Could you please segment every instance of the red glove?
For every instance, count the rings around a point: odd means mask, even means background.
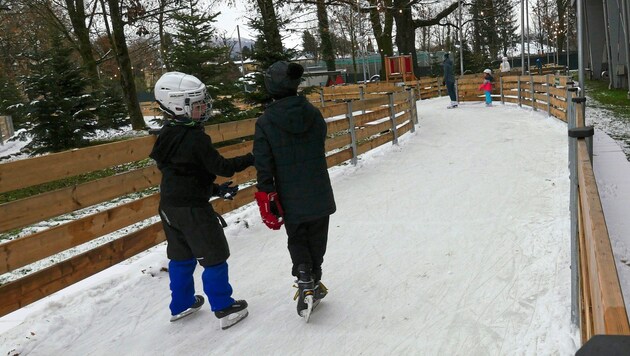
[[[279,230],[284,223],[283,218],[284,213],[279,201],[278,197],[277,192],[272,192],[268,193],[260,191],[255,193],[255,198],[259,207],[260,212],[263,222],[271,229],[275,230]]]

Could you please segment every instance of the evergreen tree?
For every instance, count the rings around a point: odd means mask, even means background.
[[[319,56],[319,45],[315,37],[307,30],[303,32],[302,38],[303,52],[305,54],[311,55],[314,59],[318,60]]]
[[[230,100],[220,99],[219,95],[233,94],[237,88],[232,84],[238,77],[238,67],[232,63],[221,63],[229,56],[230,47],[217,45],[211,41],[216,37],[216,29],[212,24],[219,14],[208,14],[200,12],[198,8],[198,1],[192,0],[186,10],[174,14],[173,18],[176,22],[176,30],[173,36],[174,43],[171,47],[168,57],[172,70],[190,74],[201,80],[207,87],[209,94],[214,98],[213,105],[214,116],[212,120],[213,123],[237,120],[243,118],[241,111],[236,108]]]
[[[228,53],[229,49],[226,47],[214,46],[211,41],[215,37],[216,29],[212,24],[215,20],[218,14],[209,14],[201,13],[198,8],[198,1],[192,0],[189,7],[184,11],[178,12],[172,16],[176,23],[176,30],[173,36],[174,42],[168,55],[172,70],[178,71],[195,76],[208,86],[212,86],[220,82],[218,79],[222,71],[217,61]],[[217,92],[210,93],[215,96]]]
[[[494,4],[496,8],[496,12],[497,16],[495,21],[496,25],[496,31],[500,48],[501,55],[508,55],[508,50],[517,36],[516,32],[517,28],[517,21],[514,9],[515,2],[512,0],[494,0]]]
[[[87,145],[87,138],[93,135],[96,127],[94,110],[95,102],[92,95],[86,92],[89,83],[82,75],[81,68],[74,65],[70,55],[72,50],[64,45],[61,36],[53,35],[51,48],[33,56],[34,65],[31,69],[31,74],[23,78],[26,93],[30,103],[26,106],[27,116],[31,121],[32,127],[29,132],[32,136],[32,140],[27,147],[34,154],[60,151]]]
[[[273,28],[269,24],[271,23],[276,24],[281,28],[287,25],[275,13],[275,11],[267,11],[265,16],[276,16],[272,18],[265,18],[262,15],[260,19],[254,18],[250,21],[250,26],[259,33],[253,48],[252,58],[256,61],[263,72],[270,66],[277,61],[283,60],[288,61],[296,55],[296,51],[292,49],[287,49],[283,47],[279,49],[271,42],[276,40],[275,32],[278,31],[278,27]],[[255,86],[255,90],[246,94],[246,99],[251,103],[255,103],[262,104],[270,101],[271,98],[266,91],[262,72],[254,76]]]

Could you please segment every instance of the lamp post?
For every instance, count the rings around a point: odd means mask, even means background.
[[[460,67],[460,75],[464,75],[463,51],[463,39],[462,18],[462,11],[461,0],[458,0],[458,9],[459,13],[458,18],[459,40],[460,48],[459,47]]]

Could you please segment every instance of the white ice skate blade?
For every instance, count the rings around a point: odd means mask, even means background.
[[[307,308],[301,311],[300,310],[300,315],[304,318],[306,323],[308,323],[309,322],[310,316],[313,310],[314,306],[313,295],[309,295],[304,298],[304,302],[307,304]]]
[[[222,330],[223,330],[227,329],[236,324],[248,316],[248,311],[246,307],[245,309],[232,313],[228,315],[223,318],[219,319],[219,323]]]
[[[194,313],[200,309],[201,309],[202,305],[196,308],[189,308],[182,312],[178,314],[174,315],[171,316],[170,321],[171,322],[173,322]]]

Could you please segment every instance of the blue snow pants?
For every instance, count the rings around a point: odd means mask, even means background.
[[[170,309],[172,315],[178,314],[189,308],[195,301],[195,291],[193,275],[197,262],[195,258],[187,260],[171,260],[169,263],[169,270],[171,297]],[[226,261],[217,265],[204,267],[202,275],[203,289],[208,298],[212,311],[217,311],[225,309],[233,304],[234,300],[231,296],[233,291],[228,278],[228,265]]]
[[[491,92],[489,91],[484,91],[485,93],[485,100],[486,104],[490,104],[492,103]]]

